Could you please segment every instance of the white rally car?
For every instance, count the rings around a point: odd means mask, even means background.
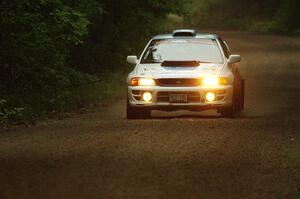
[[[172,34],[160,35],[153,37],[147,45],[140,58],[136,56],[128,56],[127,61],[132,64],[136,65],[134,69],[128,76],[127,119],[151,118],[151,110],[164,110],[168,111],[179,110],[185,110],[200,111],[210,109],[215,109],[224,117],[235,117],[244,107],[244,94],[245,82],[241,76],[237,67],[236,63],[241,61],[240,55],[232,55],[229,50],[227,45],[218,35],[210,34],[199,34],[192,30],[175,30]]]

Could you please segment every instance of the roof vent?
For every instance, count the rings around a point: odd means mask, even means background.
[[[197,33],[196,34],[196,30],[188,29],[183,29],[179,30],[174,30],[173,32],[173,36],[176,37],[195,37]]]
[[[197,67],[201,64],[200,63],[199,61],[164,61],[161,65],[161,66],[166,67]]]

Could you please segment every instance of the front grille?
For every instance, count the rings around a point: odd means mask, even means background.
[[[184,94],[188,94],[188,103],[195,103],[200,102],[201,98],[200,93],[198,92],[182,92]],[[173,92],[158,92],[157,97],[157,102],[169,102],[169,94]],[[178,94],[181,92],[177,92],[175,92]]]
[[[163,79],[157,79],[157,82],[158,86],[171,87],[192,87],[201,85],[201,81],[200,79],[182,78],[168,78]]]

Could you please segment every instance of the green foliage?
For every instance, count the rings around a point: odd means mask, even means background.
[[[0,51],[1,65],[5,64],[12,66],[30,67],[47,66],[52,67],[63,66],[68,55],[67,45],[80,42],[82,37],[87,34],[87,28],[88,22],[85,15],[65,5],[59,1],[45,1],[3,0],[0,4],[0,13],[1,19],[0,23],[1,31],[1,42]]]
[[[196,9],[194,11],[194,20],[192,24],[201,28],[211,28],[235,30],[248,30],[268,33],[266,32],[286,33],[291,34],[299,32],[300,26],[298,9],[300,5],[298,0],[261,0],[259,1],[247,0],[194,0]]]
[[[283,30],[283,27],[281,27],[281,23],[280,25],[277,21],[258,21],[260,22],[253,23],[249,28],[250,31],[265,33],[277,32],[281,32],[279,31]]]
[[[138,54],[144,46],[147,41],[150,37],[159,32],[165,30],[165,23],[163,23],[167,15],[171,13],[180,15],[186,13],[188,8],[186,7],[191,0],[175,0],[171,1],[165,0],[132,0],[128,1],[122,0],[111,0],[109,1],[101,1],[101,12],[95,15],[89,13],[89,18],[92,23],[89,27],[90,36],[86,37],[82,45],[74,47],[72,53],[73,59],[69,61],[71,65],[77,66],[77,68],[83,71],[96,72],[106,69],[115,70],[125,66],[124,61],[127,54]]]
[[[1,43],[0,48],[0,97],[6,99],[0,110],[0,116],[1,120],[20,120],[27,117],[32,117],[34,113],[41,113],[55,109],[61,109],[69,99],[71,95],[71,90],[69,89],[80,76],[73,70],[65,67],[65,63],[70,56],[69,46],[82,42],[82,37],[88,34],[87,27],[89,23],[85,14],[72,8],[58,0],[36,0],[32,1],[26,0],[4,0],[0,2],[0,39]]]
[[[58,26],[55,27],[59,29],[59,30],[63,30],[66,33],[73,33],[71,34],[60,34],[61,40],[66,42],[68,43],[72,43],[77,44],[82,43],[82,37],[88,34],[87,27],[90,23],[87,19],[85,14],[82,13],[72,9],[73,8],[68,7],[64,7],[61,9],[59,9],[55,11],[54,16]]]
[[[138,53],[145,44],[149,37],[158,32],[172,28],[174,24],[180,26],[184,17],[189,11],[191,0],[143,0],[132,0],[128,1],[122,0],[88,0],[84,1],[76,0],[1,0],[0,5],[0,99],[5,99],[0,102],[0,120],[19,120],[36,118],[53,111],[63,111],[101,102],[109,101],[124,90],[125,78],[124,71],[128,71],[128,67],[124,62],[127,54]],[[169,16],[167,21],[165,16]]]
[[[89,84],[85,84],[78,87],[74,91],[73,102],[70,106],[74,108],[98,105],[100,101],[100,103],[104,105],[112,103],[115,98],[122,96],[126,96],[126,78],[127,72],[119,72],[115,73],[109,72],[104,72],[97,75],[99,79]]]
[[[23,111],[24,113],[24,108],[11,108],[7,107],[7,101],[3,99],[0,99],[0,123],[2,123],[6,121],[19,121],[23,119],[24,118]]]

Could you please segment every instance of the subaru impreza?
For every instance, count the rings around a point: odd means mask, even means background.
[[[136,56],[128,56],[127,61],[136,66],[128,76],[127,115],[128,119],[151,118],[151,110],[162,110],[166,111],[183,110],[201,111],[211,109],[217,110],[224,117],[236,117],[244,108],[244,100],[245,82],[240,73],[237,63],[241,61],[240,55],[231,54],[227,44],[220,36],[213,34],[202,34],[198,33],[194,30],[176,30],[171,34],[157,35],[151,39],[139,58]]]

